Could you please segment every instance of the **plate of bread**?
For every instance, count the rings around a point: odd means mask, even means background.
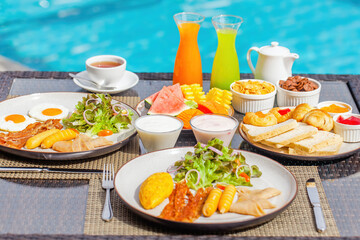
[[[333,118],[325,111],[313,107],[306,103],[293,107],[278,107],[267,110],[256,112],[247,112],[239,127],[239,131],[242,138],[255,148],[269,155],[299,160],[318,161],[341,159],[353,154],[360,149],[360,142],[351,143],[343,141],[341,136],[333,132],[334,124]]]

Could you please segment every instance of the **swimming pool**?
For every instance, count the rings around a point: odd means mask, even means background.
[[[244,20],[238,34],[236,44],[241,72],[250,72],[246,59],[246,52],[251,47],[269,45],[271,41],[277,41],[301,57],[293,64],[293,72],[311,73],[360,74],[360,3],[355,0],[293,0],[289,1],[267,0],[217,0],[102,0],[18,0],[3,0],[0,4],[2,11],[0,18],[0,54],[17,61],[37,70],[52,71],[84,71],[84,60],[91,56],[101,54],[111,54],[123,56],[128,60],[128,70],[140,72],[172,72],[179,40],[178,30],[173,20],[173,14],[183,11],[198,12],[206,17],[200,28],[198,39],[202,60],[203,72],[210,72],[217,45],[217,37],[211,22],[211,17],[220,14],[232,14],[241,16]]]

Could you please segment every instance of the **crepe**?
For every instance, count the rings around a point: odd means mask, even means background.
[[[238,196],[238,200],[230,206],[230,212],[247,215],[251,215],[257,217],[262,216],[266,214],[264,209],[271,209],[277,207],[269,201],[267,199],[277,196],[282,193],[278,189],[272,188],[267,188],[259,190],[251,190],[245,187],[237,187]]]

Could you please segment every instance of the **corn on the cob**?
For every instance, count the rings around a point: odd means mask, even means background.
[[[206,96],[206,100],[209,101],[214,101],[222,105],[227,109],[229,109],[231,104],[232,98],[232,94],[230,91],[226,90],[222,90],[218,88],[212,88],[208,93]]]
[[[206,101],[205,92],[204,94],[203,89],[199,84],[195,84],[187,85],[186,84],[181,86],[181,89],[185,99],[190,100],[192,100],[198,103]]]

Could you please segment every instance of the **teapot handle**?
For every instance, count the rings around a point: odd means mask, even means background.
[[[248,50],[247,55],[247,61],[250,68],[253,74],[255,75],[255,69],[251,61],[251,56],[250,58],[251,52],[252,51],[254,51],[259,52],[259,48],[257,47],[252,47]]]

